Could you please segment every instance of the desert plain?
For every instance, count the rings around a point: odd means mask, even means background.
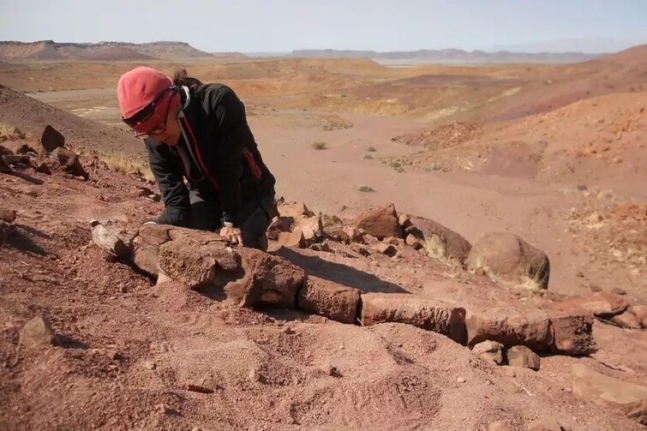
[[[0,165],[0,290],[0,429],[318,430],[339,429],[420,430],[641,430],[647,425],[647,45],[577,62],[390,66],[365,58],[250,58],[240,55],[197,55],[185,46],[85,49],[4,43],[0,48],[0,141],[5,159]],[[122,73],[142,63],[171,74],[180,67],[205,82],[223,82],[240,95],[263,158],[276,177],[280,216],[272,227],[267,257],[238,251],[248,278],[253,262],[273,262],[299,274],[291,287],[269,269],[251,276],[270,278],[281,298],[252,295],[249,285],[239,297],[228,282],[200,286],[165,258],[171,248],[189,268],[198,258],[189,250],[218,235],[170,229],[153,270],[106,247],[96,230],[118,224],[145,244],[154,235],[139,226],[164,208],[148,169],[144,146],[121,124],[115,84]],[[47,144],[64,136],[65,159]]]

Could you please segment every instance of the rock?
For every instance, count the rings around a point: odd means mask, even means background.
[[[46,125],[44,129],[40,139],[40,143],[46,155],[52,152],[58,148],[61,148],[65,146],[65,140],[64,136],[50,125]]]
[[[5,208],[0,208],[0,221],[5,221],[3,222],[11,223],[15,221],[17,214],[18,213],[14,210],[10,210]]]
[[[53,170],[57,168],[59,164],[55,161],[50,159],[44,159],[46,160],[41,160],[33,162],[33,166],[36,171],[47,175],[51,175]]]
[[[559,424],[554,418],[544,417],[545,418],[538,419],[534,421],[528,426],[527,431],[568,431],[564,427]]]
[[[306,281],[298,292],[297,301],[297,307],[307,313],[320,315],[342,323],[352,324],[356,321],[358,304],[360,299],[360,291],[354,288],[341,285],[337,283],[314,276],[308,276]]]
[[[234,279],[225,284],[223,288],[227,296],[227,301],[242,307],[265,306],[287,308],[294,308],[296,304],[296,293],[306,280],[304,271],[285,258],[268,254],[259,250],[245,247],[235,250],[241,257],[243,278]]]
[[[54,158],[58,161],[65,172],[74,176],[79,176],[88,179],[89,175],[85,170],[81,164],[78,155],[71,151],[61,147],[56,149],[50,153],[50,157]]]
[[[636,320],[641,323],[642,328],[647,328],[647,306],[645,305],[634,305],[629,307],[628,311],[635,315],[636,316]]]
[[[312,250],[322,252],[331,252],[331,248],[329,243],[328,240],[324,240],[322,243],[318,243],[312,244],[309,248]]]
[[[486,340],[488,341],[481,342],[475,345],[472,350],[473,353],[480,356],[485,359],[493,362],[498,365],[503,365],[503,345],[495,341]]]
[[[400,226],[404,229],[408,228],[409,227],[413,224],[409,215],[405,214],[400,214],[398,218],[398,222]]]
[[[634,314],[629,311],[625,311],[625,312],[619,315],[613,316],[611,319],[612,322],[623,328],[632,329],[640,329],[642,325],[638,320],[635,314]]]
[[[207,250],[202,247],[187,243],[183,243],[179,241],[169,241],[159,246],[158,251],[158,265],[159,271],[172,280],[181,283],[190,289],[196,289],[213,283],[216,275],[216,260],[211,256]]]
[[[373,247],[377,252],[385,255],[390,257],[394,257],[397,254],[398,250],[394,245],[385,243],[378,243],[373,246]]]
[[[141,226],[138,231],[137,235],[133,240],[133,253],[132,260],[135,266],[141,270],[153,276],[157,276],[159,272],[158,265],[158,247],[168,241],[171,241],[170,232],[173,228],[169,226],[163,225],[150,224]]]
[[[108,219],[109,220],[91,220],[90,223],[93,242],[103,250],[115,256],[122,258],[131,258],[133,246],[132,241],[132,236],[116,222]]]
[[[28,348],[36,348],[48,345],[60,345],[60,342],[52,329],[48,319],[42,316],[37,316],[26,323],[19,333],[19,344]]]
[[[310,245],[321,240],[324,235],[324,230],[321,218],[320,216],[313,216],[304,219],[299,222],[297,227],[303,234],[306,246]]]
[[[16,153],[17,154],[25,155],[29,155],[33,157],[37,157],[38,153],[39,152],[27,144],[24,144],[17,148]]]
[[[514,234],[506,232],[494,232],[482,236],[472,248],[466,261],[466,265],[469,270],[474,271],[478,268],[483,268],[485,272],[505,281],[524,284],[531,280],[536,287],[543,289],[548,289],[550,274],[550,261],[545,253]]]
[[[473,346],[487,340],[496,341],[507,347],[518,345],[524,345],[534,350],[539,351],[549,350],[553,340],[548,315],[540,310],[534,310],[526,313],[522,313],[510,307],[492,308],[480,313],[468,313],[466,320],[468,345]]]
[[[610,410],[618,414],[624,415],[637,421],[643,425],[647,425],[647,386],[626,382],[594,371],[581,364],[573,364],[572,371],[574,376],[572,384],[572,392],[579,399]]]
[[[506,351],[506,357],[509,365],[512,366],[527,368],[537,371],[540,369],[540,360],[539,356],[526,346],[521,345],[517,345],[510,348]]]
[[[405,241],[405,243],[409,246],[415,248],[413,249],[418,249],[422,247],[423,245],[421,241],[417,237],[412,234],[407,234]]]
[[[397,213],[393,204],[390,204],[383,208],[371,209],[360,214],[355,220],[354,225],[357,229],[363,229],[366,233],[375,237],[381,240],[388,237],[403,238],[402,229],[398,222]]]
[[[550,349],[554,353],[578,356],[591,354],[596,352],[599,349],[594,341],[592,333],[593,327],[593,317],[589,314],[584,314],[577,310],[563,310],[556,309],[547,311],[550,319],[553,342]]]
[[[418,239],[420,243],[432,256],[443,260],[448,259],[457,261],[462,265],[464,264],[472,247],[471,243],[458,233],[432,220],[416,216],[411,217],[411,225],[405,229],[406,234]]]
[[[626,295],[627,293],[625,290],[619,287],[615,287],[611,289],[611,293],[618,295]]]
[[[286,230],[291,230],[306,218],[314,217],[315,213],[308,209],[306,205],[302,202],[285,202],[281,197],[277,201],[277,209],[278,215],[282,222]]]
[[[195,392],[205,394],[210,394],[214,393],[214,390],[197,384],[187,383],[185,387],[187,391]]]
[[[297,228],[297,229],[291,232],[279,232],[277,240],[282,245],[287,247],[304,248],[306,244],[305,238],[302,231]]]
[[[367,293],[361,295],[361,326],[368,326],[381,323],[390,322],[409,324],[420,328],[442,334],[461,344],[465,344],[465,309],[440,302],[414,296],[410,294],[403,294]]]
[[[592,295],[577,297],[559,303],[559,307],[569,309],[578,309],[585,310],[592,313],[595,317],[604,317],[608,318],[622,313],[628,309],[629,305],[627,299],[623,296],[611,293],[604,292],[600,292]]]

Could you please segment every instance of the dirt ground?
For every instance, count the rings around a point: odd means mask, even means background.
[[[541,354],[541,370],[493,365],[445,336],[395,322],[362,328],[295,311],[258,311],[233,307],[194,292],[156,286],[152,279],[109,257],[91,243],[90,218],[115,218],[136,226],[161,211],[162,205],[145,197],[158,189],[131,172],[145,169],[143,146],[120,125],[113,83],[133,63],[36,63],[2,65],[0,83],[23,93],[0,89],[0,123],[27,131],[27,139],[0,143],[14,149],[26,142],[35,148],[44,124],[52,124],[81,155],[91,177],[85,182],[56,171],[52,176],[26,169],[28,177],[0,174],[0,207],[16,210],[16,233],[0,246],[0,338],[0,429],[128,429],[209,430],[242,429],[413,429],[526,430],[537,420],[554,419],[567,430],[645,429],[636,421],[573,394],[571,366],[578,363],[626,382],[647,382],[647,330],[619,327],[599,318],[592,332],[601,350],[585,357]],[[603,61],[561,66],[431,67],[389,69],[365,60],[273,60],[184,65],[202,79],[224,80],[242,95],[262,155],[277,178],[277,192],[290,201],[304,201],[310,209],[352,220],[361,210],[393,203],[399,212],[427,217],[457,232],[473,244],[489,232],[512,232],[546,253],[551,264],[550,295],[583,295],[612,291],[632,305],[647,304],[647,219],[644,162],[647,91],[645,49]],[[304,264],[335,280],[373,292],[388,287],[422,297],[497,306],[537,301],[535,295],[501,286],[438,261],[416,257],[356,256],[343,247],[334,253],[296,250]],[[47,316],[62,344],[35,351],[23,350],[17,339],[26,321],[40,314]],[[187,389],[188,384],[209,389],[206,394]],[[169,72],[176,65],[158,63]]]

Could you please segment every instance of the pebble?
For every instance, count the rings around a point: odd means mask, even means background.
[[[459,377],[457,380],[458,383],[465,383],[466,381],[466,379],[462,377]]]

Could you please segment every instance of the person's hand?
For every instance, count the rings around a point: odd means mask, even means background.
[[[234,244],[243,244],[242,235],[240,228],[226,226],[221,228],[219,234],[228,241]]]

